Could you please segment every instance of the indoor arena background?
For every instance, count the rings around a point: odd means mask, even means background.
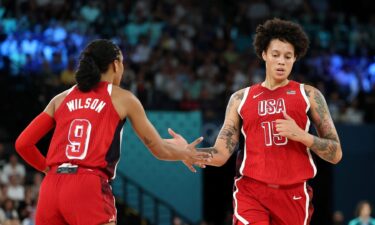
[[[0,0],[0,98],[1,102],[0,133],[0,211],[6,212],[13,224],[32,224],[38,190],[42,177],[15,155],[14,140],[20,132],[47,104],[54,95],[74,84],[73,75],[79,53],[88,42],[97,38],[109,38],[119,45],[125,54],[126,70],[121,86],[131,91],[140,99],[152,121],[164,138],[168,137],[166,129],[170,127],[185,135],[190,142],[200,135],[205,137],[204,147],[213,144],[222,122],[228,98],[234,91],[264,79],[264,65],[255,57],[252,40],[256,25],[270,18],[276,17],[293,20],[301,24],[309,36],[311,43],[307,56],[297,63],[292,73],[293,79],[315,86],[324,94],[342,142],[343,160],[337,165],[333,166],[315,157],[319,175],[310,182],[314,189],[314,201],[315,210],[312,225],[347,224],[354,216],[356,205],[363,199],[375,204],[375,14],[374,0],[246,0],[235,1],[163,0],[141,0],[137,1],[101,0],[74,1],[66,0]],[[128,122],[124,128],[122,152],[116,179],[112,186],[117,199],[119,224],[202,224],[223,225],[231,224],[234,157],[222,168],[209,167],[193,175],[180,163],[161,162],[152,157],[135,135]],[[49,140],[48,136],[38,144],[45,154]],[[14,176],[10,169],[11,164],[21,168],[19,173]]]

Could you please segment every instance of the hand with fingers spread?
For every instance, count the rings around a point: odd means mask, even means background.
[[[205,163],[209,162],[211,159],[211,155],[207,153],[198,152],[195,147],[204,139],[201,137],[197,139],[193,142],[189,144],[188,143],[185,138],[184,138],[179,134],[175,132],[170,128],[169,127],[168,132],[173,138],[169,139],[163,139],[166,141],[171,144],[181,146],[189,150],[187,157],[187,159],[181,161],[193,172],[197,172],[193,165],[199,166],[201,168],[206,168]]]
[[[276,122],[276,130],[280,136],[282,136],[294,141],[301,141],[304,135],[306,135],[306,132],[298,126],[294,119],[292,118],[291,118],[284,110],[283,115],[285,119],[277,119]]]

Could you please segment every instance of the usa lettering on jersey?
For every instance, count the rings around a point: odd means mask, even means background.
[[[80,109],[90,109],[100,113],[105,106],[106,104],[105,102],[96,98],[94,99],[91,98],[87,98],[84,100],[80,98],[76,99],[74,99],[67,102],[66,104],[70,112]]]
[[[276,100],[275,99],[271,99],[263,100],[259,101],[258,106],[258,113],[260,116],[264,116],[268,114],[271,114],[280,113],[284,111],[285,111],[285,102],[283,98],[280,98]]]

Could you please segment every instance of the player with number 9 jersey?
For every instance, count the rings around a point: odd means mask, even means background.
[[[49,148],[47,158],[47,166],[59,165],[63,163],[69,163],[89,168],[100,168],[107,174],[109,178],[114,178],[115,168],[120,156],[120,147],[121,133],[124,122],[120,118],[112,103],[111,97],[112,89],[112,84],[107,82],[100,82],[96,88],[89,92],[82,92],[75,86],[71,88],[54,115],[56,126]]]
[[[195,146],[201,142],[201,137],[189,144],[180,136],[176,136],[171,139],[162,139],[148,119],[141,103],[132,93],[119,87],[122,76],[124,72],[123,56],[119,47],[109,40],[101,39],[90,42],[81,54],[76,76],[77,85],[57,95],[52,99],[43,112],[32,121],[19,136],[16,142],[16,149],[23,159],[36,169],[46,174],[40,188],[35,219],[36,225],[115,225],[117,216],[115,201],[109,181],[115,177],[116,166],[119,160],[120,154],[121,131],[125,120],[131,121],[134,130],[155,157],[161,160],[176,161],[182,161],[188,166],[190,170],[195,171],[193,164],[202,165],[210,160],[210,154],[196,151]],[[37,142],[53,128],[55,128],[46,159],[36,146]]]

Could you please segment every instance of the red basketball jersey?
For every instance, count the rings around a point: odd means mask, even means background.
[[[55,131],[51,141],[47,156],[47,166],[58,165],[64,163],[70,163],[89,168],[99,168],[106,172],[110,178],[114,178],[116,166],[120,156],[120,145],[122,129],[124,122],[120,118],[112,103],[111,96],[112,88],[112,84],[105,82],[100,82],[94,89],[88,92],[82,92],[75,86],[70,89],[69,92],[59,107],[56,111],[54,116],[56,123]]]
[[[243,150],[239,152],[238,169],[240,174],[266,183],[282,185],[292,184],[302,182],[315,176],[316,169],[309,149],[300,142],[293,141],[279,135],[276,129],[276,119],[284,119],[282,112],[284,111],[295,120],[298,126],[307,131],[309,130],[310,122],[307,113],[310,107],[309,101],[304,89],[304,85],[291,80],[287,85],[274,90],[270,90],[258,84],[252,86],[245,89],[245,93],[238,109],[238,113],[242,119],[242,127],[241,131],[244,138],[244,143]]]

